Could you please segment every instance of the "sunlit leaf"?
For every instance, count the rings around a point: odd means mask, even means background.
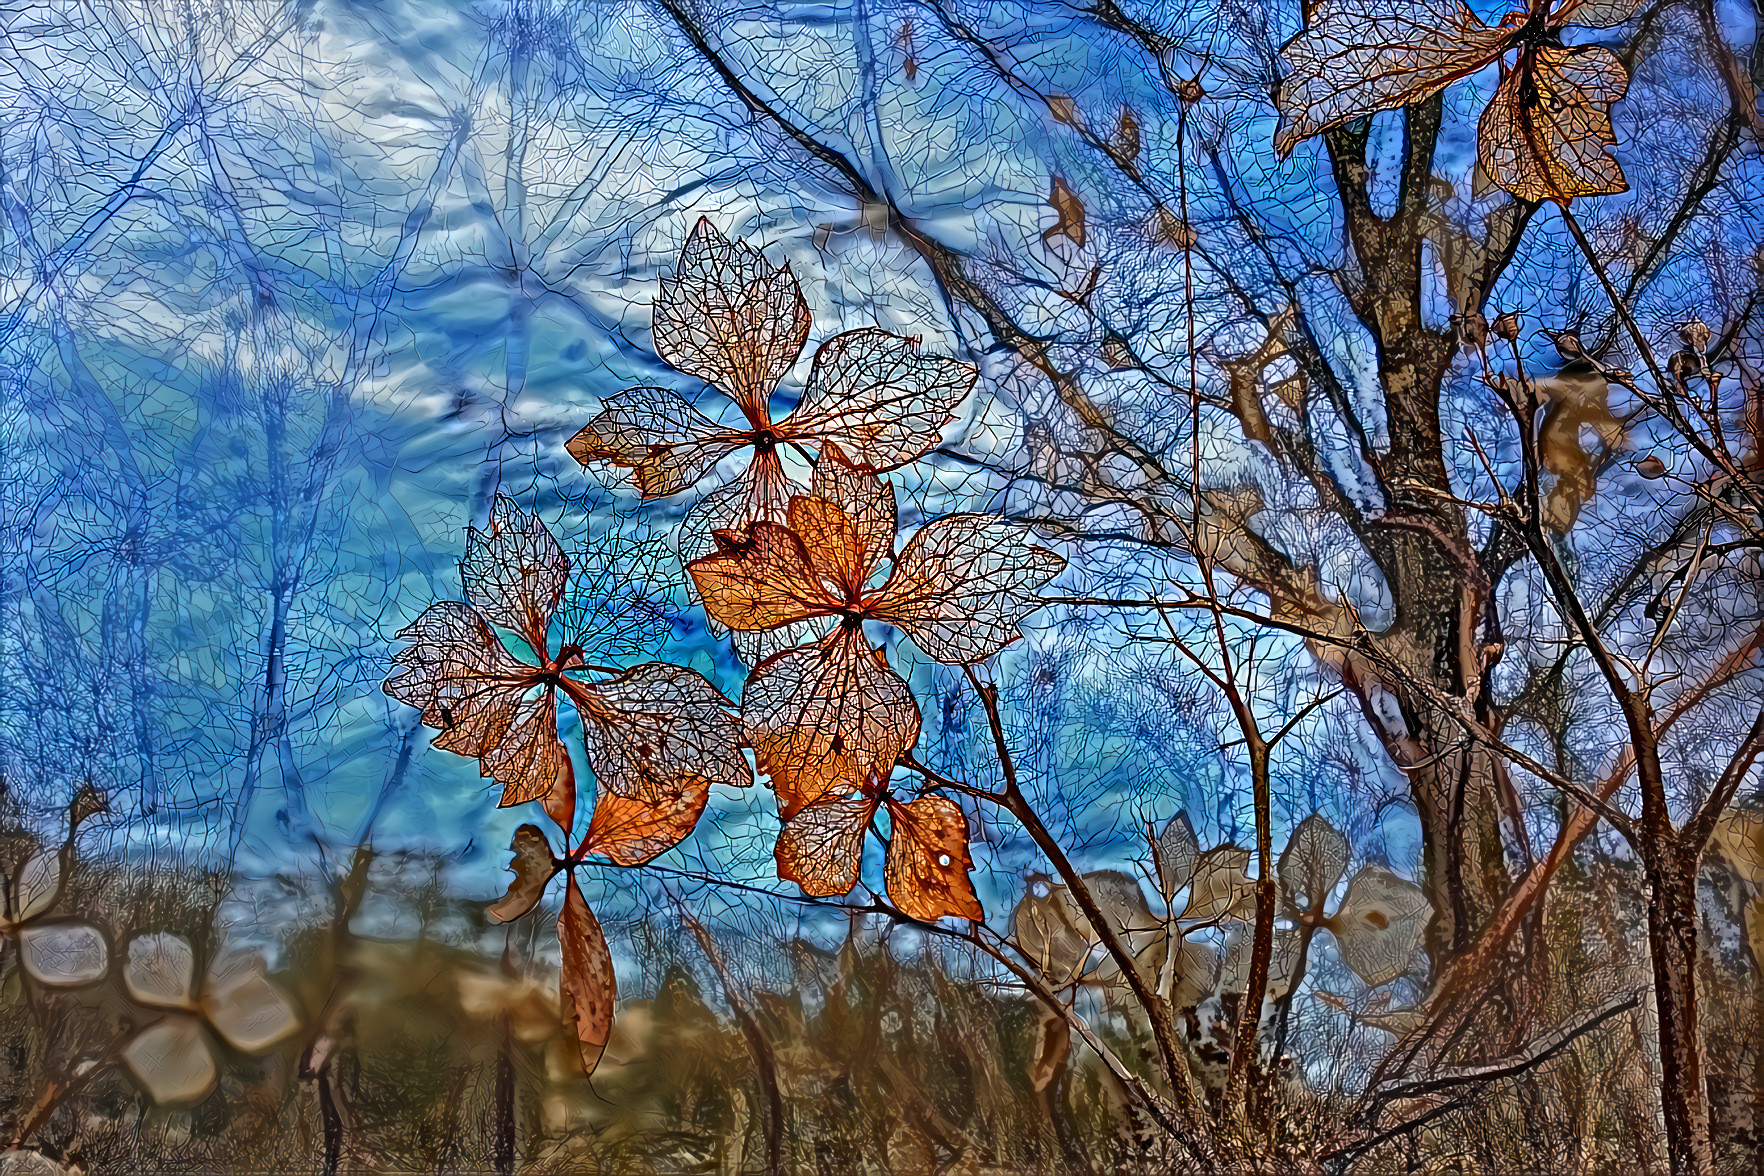
[[[856,884],[861,863],[862,841],[878,806],[878,800],[860,795],[826,795],[787,815],[774,852],[778,876],[801,887],[806,894],[815,897],[845,896]]]
[[[179,936],[164,932],[139,935],[129,942],[123,981],[131,998],[140,1003],[161,1008],[194,1008],[196,964],[193,948]]]
[[[790,268],[773,266],[743,241],[732,242],[703,218],[687,239],[673,277],[662,279],[654,311],[653,330],[658,355],[676,369],[707,381],[735,401],[756,426],[767,420],[766,403],[778,381],[798,359],[810,329],[810,312]]]
[[[557,928],[561,953],[560,991],[566,1022],[573,1027],[585,1071],[592,1074],[610,1036],[617,990],[611,955],[604,934],[571,875],[568,880],[563,908]]]
[[[858,628],[843,625],[815,643],[779,654],[758,665],[744,684],[741,719],[761,773],[770,777],[784,819],[790,820],[800,808],[831,792],[874,791],[886,781],[900,755],[916,744],[922,719],[906,682],[888,665],[880,650],[872,649]]]
[[[667,801],[689,787],[720,784],[739,788],[752,783],[751,771],[740,750],[741,730],[729,701],[697,672],[667,663],[645,663],[615,677],[592,683],[570,683],[569,692],[584,722],[586,756],[603,791],[655,802]]]
[[[723,428],[670,390],[636,386],[613,394],[602,400],[602,411],[568,442],[566,448],[583,466],[598,461],[631,469],[632,479],[644,498],[662,498],[692,487],[724,458],[751,441],[745,433]]]
[[[540,658],[546,656],[548,626],[568,582],[570,562],[541,520],[523,510],[505,495],[495,496],[487,531],[469,528],[461,576],[468,601],[489,621],[522,636]]]
[[[1017,636],[1017,623],[1041,604],[1032,592],[1052,580],[1066,566],[1064,558],[1031,542],[1028,530],[992,515],[960,514],[935,520],[918,530],[903,552],[888,583],[867,603],[870,615],[903,628],[928,655],[949,664],[976,663],[996,653]]]
[[[817,467],[809,495],[794,498],[788,516],[789,526],[802,538],[817,574],[841,586],[849,598],[860,593],[876,570],[892,555],[898,517],[894,487],[884,479],[848,464],[842,450],[829,442]]]
[[[76,987],[97,981],[105,975],[108,967],[108,945],[102,933],[91,925],[76,921],[29,925],[19,932],[20,963],[28,975],[40,983],[57,987]]]
[[[199,1023],[194,1017],[172,1015],[146,1028],[125,1047],[122,1053],[123,1062],[148,1096],[161,1105],[193,1104],[206,1096],[217,1082],[218,1072],[208,1040]]]
[[[1599,46],[1541,46],[1524,50],[1518,66],[1504,76],[1478,123],[1479,159],[1493,183],[1521,199],[1537,202],[1622,192],[1629,188],[1619,165],[1606,149],[1616,142],[1608,106],[1623,96],[1629,82],[1627,70],[1610,50]]]
[[[514,874],[504,897],[485,909],[492,922],[507,923],[523,916],[537,904],[550,880],[560,867],[554,862],[552,848],[542,830],[531,824],[521,824],[511,839],[510,848],[514,855],[509,867]]]
[[[877,471],[892,470],[916,459],[936,445],[942,428],[954,418],[954,410],[968,394],[978,374],[974,367],[949,358],[921,355],[913,341],[873,327],[842,333],[818,348],[801,403],[779,427],[786,435],[816,444],[835,443],[853,465]]]
[[[686,565],[711,620],[736,630],[765,630],[839,612],[844,602],[817,576],[803,538],[785,527],[763,522],[750,525],[744,533],[727,531],[717,532],[718,551]]]
[[[945,917],[982,921],[985,917],[968,876],[972,866],[968,845],[967,820],[959,805],[944,796],[924,795],[904,805],[891,800],[887,806],[890,819],[890,842],[887,855],[885,879],[889,897],[907,916],[928,922]]]
[[[1305,818],[1294,831],[1279,859],[1278,874],[1282,887],[1300,910],[1309,914],[1320,912],[1325,899],[1343,877],[1350,854],[1350,846],[1345,836],[1318,813]]]
[[[677,790],[655,801],[604,792],[597,800],[590,826],[583,842],[583,849],[622,866],[638,866],[676,845],[690,834],[705,809],[709,794],[709,781],[701,777],[687,777]]]
[[[1335,935],[1342,961],[1368,985],[1377,986],[1393,980],[1407,971],[1432,912],[1424,892],[1418,886],[1400,878],[1380,866],[1366,865],[1355,875],[1339,911],[1325,924]]]

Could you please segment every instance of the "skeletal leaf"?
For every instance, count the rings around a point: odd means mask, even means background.
[[[1167,901],[1189,884],[1199,852],[1199,844],[1186,813],[1180,811],[1167,822],[1157,838],[1157,854],[1160,883]]]
[[[1351,853],[1347,838],[1319,814],[1314,813],[1301,822],[1290,838],[1278,861],[1278,875],[1283,888],[1299,910],[1308,914],[1320,913],[1325,899],[1342,878]]]
[[[22,923],[47,912],[58,899],[62,876],[62,857],[59,849],[45,849],[37,852],[26,862],[13,882],[13,892],[10,897],[14,923]]]
[[[819,797],[787,817],[774,851],[778,877],[795,883],[812,897],[844,896],[855,886],[860,871],[862,840],[880,802],[874,797],[836,793]]]
[[[639,866],[677,844],[690,834],[705,809],[709,793],[709,782],[702,777],[686,779],[676,791],[655,801],[622,796],[609,792],[599,797],[583,846],[588,852],[602,856],[621,866]]]
[[[1291,991],[1295,978],[1300,936],[1297,931],[1276,929],[1273,935],[1266,994],[1269,999],[1282,999]],[[1235,930],[1228,939],[1220,984],[1221,992],[1247,992],[1253,951],[1254,928],[1246,925]]]
[[[59,987],[75,987],[102,979],[108,967],[108,946],[102,933],[88,924],[69,922],[30,925],[19,932],[20,961],[27,974],[42,984]]]
[[[561,952],[560,993],[567,1024],[573,1026],[585,1072],[592,1075],[611,1032],[617,989],[610,951],[602,931],[571,875],[567,882],[564,907],[557,926]]]
[[[1227,843],[1207,851],[1198,858],[1191,881],[1188,901],[1179,918],[1184,925],[1213,924],[1240,917],[1254,908],[1254,883],[1246,873],[1251,851]]]
[[[135,937],[128,945],[128,956],[124,971],[124,982],[130,996],[139,1003],[160,1008],[193,1008],[196,965],[193,949],[182,938],[169,933],[152,933]]]
[[[503,898],[486,908],[486,913],[493,922],[506,923],[523,916],[536,905],[550,880],[559,868],[554,861],[551,847],[542,830],[531,824],[521,824],[511,839],[510,848],[514,855],[509,867],[514,875]]]
[[[1092,943],[1087,934],[1079,930],[1084,917],[1066,887],[1035,877],[1012,913],[1012,935],[1023,953],[1038,965],[1045,976],[1056,985],[1061,986],[1079,979]]]
[[[215,1085],[218,1075],[211,1049],[199,1021],[192,1017],[173,1015],[148,1027],[133,1039],[123,1051],[124,1064],[151,1099],[162,1105],[190,1104],[201,1100]]]
[[[1380,866],[1366,865],[1355,875],[1340,909],[1325,924],[1336,937],[1342,961],[1366,983],[1375,987],[1391,981],[1406,972],[1432,912],[1424,892],[1418,886],[1400,878]]]

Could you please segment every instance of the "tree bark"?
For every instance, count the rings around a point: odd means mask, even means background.
[[[1709,1114],[1699,1022],[1697,917],[1696,902],[1697,870],[1693,856],[1686,853],[1670,829],[1646,828],[1645,867],[1649,887],[1648,924],[1661,1069],[1661,1096],[1666,1124],[1669,1171],[1675,1176],[1702,1176],[1712,1170]]]

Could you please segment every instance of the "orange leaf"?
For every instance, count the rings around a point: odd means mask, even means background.
[[[550,880],[560,867],[553,859],[551,847],[543,832],[534,824],[522,824],[514,833],[510,847],[515,855],[509,867],[515,876],[503,898],[487,908],[486,913],[493,922],[506,923],[522,917],[537,904]]]
[[[897,509],[892,486],[869,471],[853,468],[836,445],[827,443],[818,463],[810,494],[792,499],[789,512],[789,526],[802,540],[817,575],[837,585],[847,600],[855,600],[877,568],[891,555],[897,527]]]
[[[774,852],[779,878],[796,883],[812,897],[831,897],[847,895],[858,879],[863,837],[878,806],[877,800],[860,795],[825,796],[787,818]]]
[[[693,829],[706,806],[710,783],[699,776],[686,779],[675,793],[655,802],[606,792],[597,801],[589,829],[582,843],[582,850],[604,857],[621,866],[641,865],[682,841]]]
[[[592,1074],[610,1036],[617,990],[611,955],[602,930],[581,893],[572,874],[568,880],[563,910],[557,927],[561,952],[560,991],[566,1022],[573,1026],[586,1073]]]
[[[1478,155],[1492,182],[1520,199],[1538,202],[1621,192],[1629,187],[1618,164],[1605,148],[1615,143],[1608,105],[1622,97],[1628,85],[1628,73],[1612,51],[1599,46],[1542,46],[1523,50],[1518,65],[1503,78],[1478,124]]]
[[[654,311],[654,332],[657,354],[676,369],[707,381],[735,401],[755,427],[764,427],[769,418],[767,402],[778,381],[796,362],[811,327],[807,304],[789,268],[773,266],[743,241],[732,242],[702,217],[684,245],[674,278],[662,280]]]
[[[634,482],[644,498],[666,497],[691,487],[726,456],[753,441],[748,433],[725,429],[672,392],[658,388],[638,387],[623,390],[604,399],[601,412],[567,443],[567,451],[585,466],[598,460],[631,469]]]
[[[538,683],[538,671],[513,659],[483,618],[464,602],[438,602],[397,635],[413,644],[393,658],[398,668],[383,685],[384,693],[422,710],[422,722],[441,731],[433,742],[437,748],[481,760],[481,772],[503,785],[502,806],[521,803],[544,796],[554,785],[566,753],[557,738],[555,694],[547,688],[536,698],[528,698]]]
[[[785,820],[824,795],[862,791],[874,794],[886,781],[900,755],[917,743],[921,716],[906,683],[888,665],[880,650],[870,648],[858,628],[842,625],[819,641],[772,656],[755,668],[745,684],[742,701],[742,722],[761,772],[769,776]]]
[[[944,796],[925,795],[905,805],[888,801],[891,830],[885,877],[889,897],[908,916],[928,923],[945,916],[981,921],[985,918],[967,873],[973,868],[968,849],[966,817],[958,805]]]
[[[1085,219],[1085,209],[1079,198],[1061,177],[1056,175],[1052,180],[1052,186],[1048,202],[1058,215],[1056,224],[1042,233],[1043,243],[1050,243],[1053,237],[1063,235],[1067,237],[1078,247],[1082,248],[1086,240]]]
[[[750,524],[745,533],[717,531],[718,551],[690,562],[686,567],[710,617],[721,625],[740,631],[763,630],[840,612],[844,602],[819,579],[802,538],[787,528],[768,522]]]
[[[1080,126],[1080,116],[1075,102],[1071,97],[1061,94],[1049,94],[1045,100],[1055,121],[1077,128]]]

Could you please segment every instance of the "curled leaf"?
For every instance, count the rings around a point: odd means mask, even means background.
[[[1052,179],[1052,185],[1048,203],[1058,215],[1054,226],[1044,231],[1041,236],[1044,243],[1050,243],[1055,236],[1065,236],[1077,247],[1082,248],[1086,241],[1085,210],[1082,202],[1062,177],[1055,175]]]
[[[610,1036],[617,991],[611,956],[604,934],[571,875],[568,880],[563,910],[559,918],[558,933],[561,952],[560,993],[567,1024],[573,1026],[585,1072],[592,1074]]]
[[[552,849],[543,831],[533,824],[521,824],[511,839],[510,848],[514,855],[509,867],[514,875],[503,898],[486,908],[486,914],[493,922],[508,923],[524,915],[538,903],[548,883],[560,867],[554,860]]]

